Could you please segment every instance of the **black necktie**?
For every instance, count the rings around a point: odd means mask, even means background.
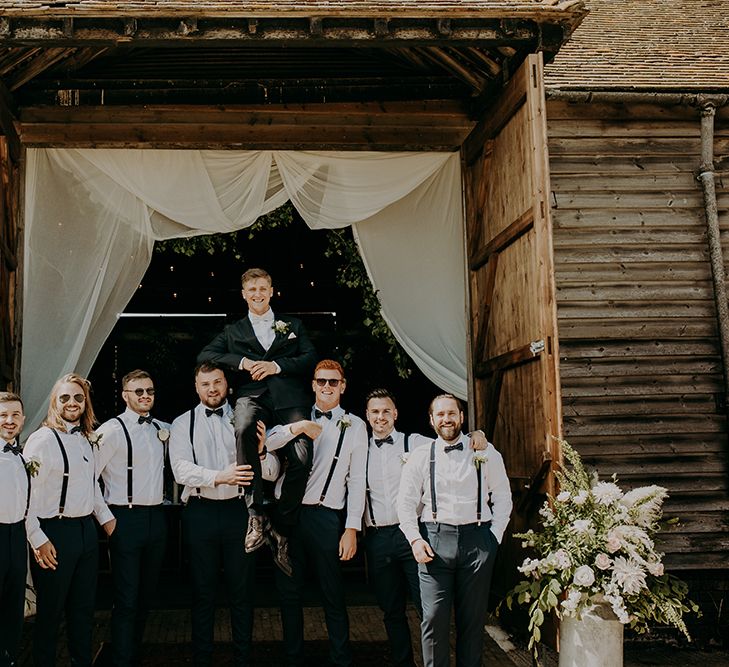
[[[82,427],[78,426],[75,426],[71,428],[69,432],[71,434],[79,433],[83,433],[83,431]]]
[[[463,444],[464,443],[460,442],[459,443],[451,445],[446,446],[443,450],[447,453],[456,450],[462,451],[463,449]]]
[[[205,411],[207,417],[209,417],[213,415],[214,414],[220,417],[224,416],[223,415],[223,409],[224,408],[220,407],[216,409],[210,409],[206,408]]]
[[[3,452],[10,452],[16,456],[21,453],[21,448],[17,441],[13,443],[6,443],[3,448]]]
[[[374,441],[377,447],[382,447],[380,446],[384,443],[390,444],[393,444],[393,439],[391,435],[389,435],[384,438],[380,439],[375,438]]]
[[[138,424],[141,424],[146,423],[150,424],[153,422],[153,418],[151,415],[145,416],[140,415],[138,419]]]
[[[315,418],[318,419],[322,417],[322,416],[327,418],[327,419],[331,420],[332,416],[332,412],[330,411],[323,411],[323,412],[317,409],[315,409],[314,414],[315,414]]]

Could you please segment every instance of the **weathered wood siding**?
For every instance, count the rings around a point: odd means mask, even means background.
[[[672,569],[728,567],[729,563],[729,445],[718,333],[705,228],[702,191],[693,174],[700,163],[700,113],[690,107],[585,103],[577,104],[549,100],[548,118],[564,435],[604,475],[616,472],[623,485],[662,484],[671,494],[665,514],[680,517],[681,525],[663,536],[661,546]],[[720,221],[729,258],[729,175],[717,184]],[[715,149],[718,162],[729,157],[729,110],[718,113]]]

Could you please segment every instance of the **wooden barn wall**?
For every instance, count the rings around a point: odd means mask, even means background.
[[[660,483],[670,490],[665,514],[679,517],[681,525],[663,534],[660,544],[672,569],[705,569],[729,566],[729,450],[724,389],[701,188],[694,175],[700,161],[700,113],[691,107],[586,103],[574,104],[550,99],[547,112],[550,157],[561,378],[565,437],[604,477],[616,473],[625,487]],[[729,256],[729,172],[717,182],[720,223],[725,246],[725,261]],[[718,113],[715,146],[717,162],[729,167],[729,109]]]

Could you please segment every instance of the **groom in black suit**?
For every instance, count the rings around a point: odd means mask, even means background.
[[[197,362],[210,361],[231,369],[234,379],[239,381],[236,393],[235,424],[238,464],[252,464],[255,475],[248,500],[252,509],[245,545],[247,552],[253,551],[263,544],[265,521],[257,511],[262,503],[262,491],[256,422],[260,420],[269,428],[277,424],[286,424],[310,417],[310,395],[309,380],[317,360],[315,350],[300,320],[283,315],[275,318],[270,306],[273,290],[271,276],[264,269],[252,268],[242,275],[242,294],[250,312],[247,316],[224,328],[198,355]],[[302,434],[286,446],[287,470],[277,509],[278,525],[293,523],[304,492],[312,461],[312,441]]]

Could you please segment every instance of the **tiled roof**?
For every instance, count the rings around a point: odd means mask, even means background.
[[[556,17],[582,13],[583,0],[306,0],[257,0],[246,2],[237,0],[0,0],[0,16],[33,16],[41,14],[60,17],[79,16],[142,16],[183,14],[187,16],[324,16],[398,16],[419,17],[438,16],[444,18],[469,16],[488,17]]]
[[[729,0],[588,0],[586,4],[590,12],[545,72],[547,89],[600,90],[644,90],[673,92],[696,91],[708,92],[729,90]]]

